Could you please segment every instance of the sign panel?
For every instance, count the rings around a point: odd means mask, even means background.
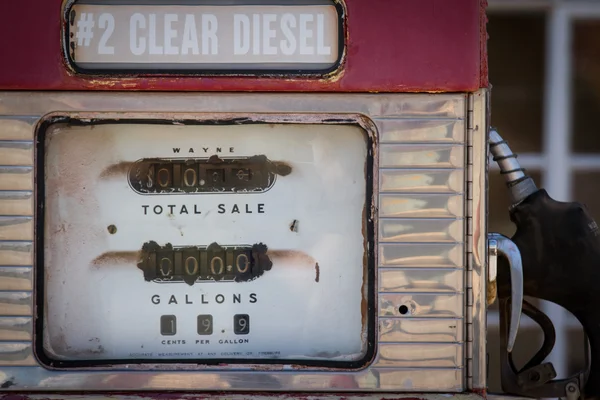
[[[269,4],[225,5],[173,4],[154,5],[142,4],[89,4],[81,2],[73,5],[67,12],[66,38],[68,58],[76,69],[138,72],[151,71],[227,72],[274,71],[294,71],[315,72],[333,70],[341,57],[342,44],[339,9],[332,3],[316,2],[297,5]]]
[[[209,125],[126,123],[105,121],[101,123],[53,123],[43,133],[45,181],[44,185],[43,258],[38,275],[43,281],[43,352],[49,364],[67,366],[84,363],[179,362],[211,363],[224,362],[360,364],[367,355],[368,331],[368,269],[373,249],[367,249],[369,230],[365,215],[371,201],[367,173],[369,160],[366,133],[356,125],[279,124]]]

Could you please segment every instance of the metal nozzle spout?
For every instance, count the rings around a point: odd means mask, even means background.
[[[499,134],[495,129],[491,129],[489,135],[489,145],[490,151],[493,156],[493,160],[499,165],[501,173],[506,178],[506,184],[509,189],[509,193],[512,205],[516,205],[520,203],[533,193],[537,191],[537,187],[532,179],[526,175],[525,170],[520,165],[517,159],[517,155],[513,153],[507,143]]]

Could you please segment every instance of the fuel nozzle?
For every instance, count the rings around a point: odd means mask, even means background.
[[[590,355],[589,376],[587,370],[566,379],[554,380],[556,374],[551,364],[542,362],[554,346],[554,329],[546,316],[530,304],[524,304],[523,311],[543,328],[545,339],[541,349],[523,369],[517,370],[512,362],[511,349],[508,345],[509,329],[507,322],[511,314],[511,302],[507,301],[511,296],[509,273],[510,267],[502,266],[503,260],[498,259],[498,292],[501,321],[501,349],[508,355],[502,360],[502,388],[509,393],[534,397],[562,397],[573,398],[574,394],[586,397],[600,397],[600,289],[600,230],[584,205],[576,202],[559,202],[551,198],[544,189],[539,189],[518,162],[517,157],[496,131],[492,130],[489,135],[490,151],[506,180],[512,204],[509,211],[511,221],[516,225],[516,232],[511,239],[518,249],[523,273],[523,295],[554,302],[569,311],[581,322],[590,342]]]
[[[533,179],[526,175],[525,169],[521,167],[517,159],[518,156],[512,152],[508,144],[499,134],[495,129],[491,129],[489,136],[489,148],[495,162],[497,163],[500,169],[500,173],[504,176],[509,192],[511,203],[513,207],[519,204],[529,196],[538,190]]]

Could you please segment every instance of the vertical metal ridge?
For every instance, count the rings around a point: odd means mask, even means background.
[[[33,128],[39,116],[14,116],[0,115],[0,185],[0,366],[32,366],[37,364],[31,352],[33,295],[33,161]]]
[[[473,340],[472,309],[473,305],[472,292],[472,283],[470,278],[472,273],[472,263],[473,229],[472,225],[473,205],[473,185],[472,181],[473,173],[473,138],[474,134],[473,129],[474,97],[469,93],[467,100],[467,124],[466,134],[467,138],[466,145],[466,190],[465,215],[467,216],[465,229],[466,253],[466,265],[464,278],[465,290],[465,327],[464,334],[465,345],[464,354],[466,362],[465,375],[466,383],[467,387],[472,388],[473,382],[472,360]]]
[[[465,307],[466,318],[465,333],[466,341],[465,352],[466,362],[465,375],[467,387],[471,389],[485,389],[487,384],[486,357],[486,313],[487,307],[486,292],[487,236],[487,172],[488,152],[487,143],[488,123],[487,119],[488,101],[488,89],[482,89],[468,96],[467,123],[467,196],[468,200],[465,205],[467,218],[466,243],[466,255],[467,263],[465,271]]]

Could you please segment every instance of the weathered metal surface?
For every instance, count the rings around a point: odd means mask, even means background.
[[[470,390],[485,390],[487,379],[486,320],[487,314],[486,282],[487,278],[487,218],[488,214],[487,193],[488,137],[489,111],[489,96],[487,90],[482,90],[469,96],[468,105],[467,150],[467,213],[470,217],[467,226],[466,236],[468,245],[466,256],[467,274],[466,272],[467,324],[466,344],[467,352],[467,385]]]
[[[440,343],[461,343],[463,339],[463,325],[459,319],[455,319],[449,318],[445,319],[441,318],[406,318],[402,319],[398,318],[380,318],[380,343],[391,342],[402,342],[406,343],[424,341]]]
[[[379,298],[379,315],[383,317],[390,317],[394,316],[399,318],[426,317],[459,318],[463,316],[463,297],[462,293],[444,293],[440,294],[422,293],[409,293],[380,293]]]
[[[0,308],[2,316],[32,316],[33,302],[32,291],[0,291]]]
[[[33,190],[33,167],[29,166],[0,166],[0,190]]]
[[[143,393],[97,394],[72,394],[66,393],[59,395],[38,394],[24,395],[13,393],[0,395],[0,399],[7,400],[60,400],[64,399],[71,400],[145,400],[155,398],[165,400],[245,400],[249,399],[258,400],[384,400],[478,400],[485,399],[480,394],[474,393],[441,394],[431,393],[417,393],[405,394],[401,393],[383,394],[361,394],[346,392],[352,389],[353,381],[345,379],[340,379],[333,383],[339,390],[340,394],[330,394],[318,392],[299,394],[277,394],[262,392],[250,394],[221,393],[217,394],[199,393],[188,394],[178,393],[159,393],[147,392]],[[525,398],[506,396],[493,396],[493,400],[525,400]]]
[[[33,270],[31,266],[20,267],[10,266],[0,267],[0,291],[7,290],[7,291],[32,290]]]
[[[385,267],[395,266],[408,267],[430,267],[434,268],[441,267],[462,267],[464,260],[464,246],[460,243],[456,244],[440,243],[408,243],[382,243],[379,247],[380,266]]]
[[[31,341],[32,337],[32,317],[0,317],[0,340],[5,341]]]
[[[464,216],[464,209],[463,205],[464,197],[460,194],[447,195],[445,194],[435,194],[397,193],[393,194],[387,193],[381,193],[379,200],[379,211],[381,217],[412,218],[459,218]]]
[[[224,77],[157,77],[147,76],[131,77],[81,76],[71,72],[63,58],[61,47],[61,12],[62,0],[24,0],[19,2],[9,1],[0,2],[0,14],[7,19],[0,27],[0,49],[10,61],[0,65],[0,88],[28,90],[161,90],[184,91],[316,91],[413,92],[472,91],[487,86],[485,14],[482,0],[466,0],[458,2],[440,2],[436,0],[424,0],[416,2],[401,2],[350,0],[345,1],[347,30],[346,37],[346,56],[340,73],[329,79],[262,77],[256,78]],[[27,14],[27,19],[18,18]]]
[[[379,287],[382,292],[404,291],[411,292],[456,292],[462,290],[463,285],[464,271],[460,269],[448,269],[444,268],[436,269],[432,268],[428,269],[420,268],[380,268],[379,273]]]
[[[411,192],[423,194],[428,192],[435,193],[455,193],[464,191],[464,171],[460,169],[422,170],[416,170],[412,169],[408,171],[396,169],[394,170],[382,170],[380,176],[380,192],[395,192],[400,191],[404,193],[411,193]]]
[[[379,238],[380,242],[405,242],[436,243],[459,242],[464,234],[463,230],[465,222],[461,219],[428,219],[404,218],[390,218],[380,217],[379,226]]]
[[[294,94],[279,95],[257,94],[157,94],[141,93],[97,94],[71,93],[5,93],[0,96],[0,113],[6,115],[37,115],[74,113],[79,118],[198,118],[198,114],[221,113],[243,113],[364,114],[366,125],[375,129],[376,121],[385,120],[394,133],[379,149],[424,146],[438,154],[448,151],[456,153],[455,159],[441,169],[432,163],[425,166],[408,163],[397,169],[393,155],[388,168],[381,169],[374,179],[374,192],[385,186],[386,195],[415,200],[435,198],[447,199],[434,209],[451,211],[438,220],[411,213],[381,220],[381,250],[386,246],[411,248],[414,259],[391,256],[393,262],[400,260],[402,264],[378,268],[378,302],[373,308],[379,317],[378,338],[383,343],[412,349],[405,357],[392,352],[383,362],[391,364],[352,372],[330,372],[308,368],[293,373],[267,368],[263,371],[235,371],[226,366],[195,371],[174,371],[178,365],[154,366],[152,371],[138,371],[127,374],[111,371],[52,371],[42,368],[2,367],[0,371],[6,377],[3,382],[9,390],[140,390],[293,390],[330,391],[341,390],[336,381],[348,381],[353,391],[432,391],[455,392],[465,390],[467,360],[462,358],[465,350],[465,287],[460,278],[467,262],[463,254],[470,249],[464,235],[469,214],[462,211],[469,185],[464,159],[467,153],[462,150],[467,137],[460,137],[456,126],[465,126],[465,95],[358,95],[354,96]],[[19,275],[11,291],[0,292],[0,314],[7,318],[27,318],[23,320],[0,320],[0,340],[21,342],[31,329],[27,322],[32,315],[32,293],[25,288],[24,275]],[[31,215],[32,193],[24,190],[31,176],[22,173],[22,180],[0,192],[0,210],[5,199],[18,193],[21,215]],[[441,361],[428,358],[442,342],[449,353],[456,349],[458,357],[450,356]],[[33,124],[28,132],[19,129],[19,140],[33,140]],[[403,136],[400,128],[407,119],[425,121],[421,124],[405,123],[407,135]],[[424,143],[416,143],[415,125],[424,133]],[[379,124],[379,136],[386,135],[385,124]],[[407,153],[393,152],[401,160]],[[30,264],[19,267],[26,274]],[[446,119],[443,125],[437,125],[438,119]],[[301,220],[296,229],[304,229]],[[415,178],[413,185],[408,183],[410,177]],[[433,133],[425,125],[441,133]],[[24,242],[25,249],[31,242]]]
[[[39,118],[39,116],[27,116],[15,115],[13,116],[0,116],[0,140],[7,140],[16,141],[31,140],[33,136],[32,128]]]
[[[33,240],[33,218],[28,216],[0,216],[0,240]]]
[[[33,261],[33,245],[27,241],[0,241],[0,265],[14,265],[23,266],[32,265]]]
[[[463,347],[459,344],[433,344],[418,347],[410,343],[390,344],[392,343],[382,343],[379,347],[379,356],[375,364],[377,366],[393,366],[397,367],[405,365],[407,366],[440,367],[462,367],[464,362],[462,353]]]
[[[0,215],[9,216],[33,216],[33,209],[34,205],[33,198],[33,191],[9,190],[4,190],[0,192]],[[13,187],[32,185],[28,176],[24,175],[24,179]]]
[[[381,166],[400,168],[406,167],[411,168],[461,168],[464,164],[464,145],[456,145],[408,144],[388,144],[381,147]]]
[[[34,366],[38,365],[37,360],[34,358],[30,342],[15,342],[5,341],[0,344],[0,368],[3,366]]]
[[[29,165],[33,163],[33,143],[30,141],[16,141],[2,140],[0,143],[0,159],[3,165]]]
[[[374,120],[378,128],[382,133],[380,140],[383,143],[400,141],[405,143],[416,142],[444,143],[463,142],[465,125],[463,120],[458,120],[450,118],[430,119],[409,119],[403,120],[385,119],[383,118]]]

